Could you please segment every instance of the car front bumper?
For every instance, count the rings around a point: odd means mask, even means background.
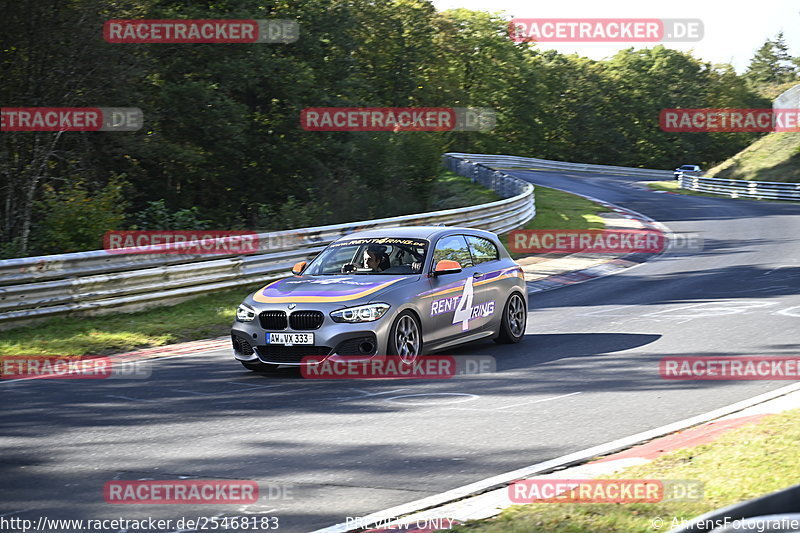
[[[303,308],[298,306],[297,310],[321,310],[324,315],[323,323],[319,328],[311,330],[296,330],[289,327],[280,330],[263,328],[258,315],[252,322],[234,322],[231,333],[233,355],[238,361],[297,366],[319,363],[328,359],[336,359],[340,356],[348,356],[349,361],[355,356],[367,359],[386,354],[389,331],[395,316],[391,311],[376,321],[356,323],[341,323],[332,321],[328,313],[336,308],[324,309],[320,306],[311,306]],[[269,333],[314,333],[314,345],[271,345],[267,343]],[[257,308],[259,313],[274,310],[269,308]]]

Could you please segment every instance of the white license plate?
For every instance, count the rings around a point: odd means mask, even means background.
[[[288,345],[314,345],[314,333],[269,333],[267,337],[267,344]]]

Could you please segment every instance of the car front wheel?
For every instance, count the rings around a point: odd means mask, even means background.
[[[422,344],[421,328],[417,319],[414,314],[408,311],[404,311],[396,319],[390,331],[388,346],[389,355],[398,355],[403,362],[409,364],[414,362],[422,352]]]

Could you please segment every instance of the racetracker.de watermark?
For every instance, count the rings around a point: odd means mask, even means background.
[[[666,247],[666,239],[664,233],[656,230],[513,230],[509,237],[509,245],[512,252],[519,253],[575,253],[579,252],[592,253],[659,253]]]
[[[346,355],[329,358],[322,356],[310,356],[302,358],[301,375],[307,379],[448,379],[461,375],[470,375],[492,373],[496,372],[496,359],[491,356],[423,356],[410,363],[395,355],[364,356]]]
[[[137,131],[143,127],[143,114],[140,108],[126,107],[88,107],[84,108],[74,107],[2,107],[0,111],[0,131]]]
[[[139,480],[132,481],[121,480],[105,482],[103,490],[105,502],[111,504],[254,504],[260,499],[260,490],[257,481],[247,480]]]
[[[301,127],[307,131],[426,131],[430,132],[441,131],[491,131],[496,126],[496,115],[494,110],[489,108],[437,107],[404,108],[332,107],[315,107],[303,109],[300,116]]]
[[[296,20],[286,19],[256,20],[249,19],[245,20],[220,19],[182,20],[163,19],[159,20],[125,20],[118,19],[107,21],[104,25],[103,38],[110,43],[140,44],[145,43],[177,44],[182,43],[194,44],[205,43],[221,44],[242,43],[277,43],[286,44],[296,42],[299,37],[299,25]]]
[[[23,355],[0,357],[0,379],[148,379],[151,375],[151,369],[149,363],[142,361],[121,361],[113,358],[100,356]]]
[[[661,359],[659,363],[659,373],[662,378],[669,380],[795,380],[800,379],[800,357],[776,357],[760,356],[754,357],[748,356],[698,357],[666,357]]]
[[[626,18],[513,18],[509,24],[509,35],[515,42],[696,42],[702,40],[704,33],[704,26],[702,20],[694,18],[688,19],[669,19],[647,18],[640,19]]]
[[[516,253],[556,253],[560,254],[587,253],[659,253],[668,248],[672,251],[698,251],[703,249],[703,240],[700,235],[691,233],[665,233],[656,229],[628,229],[623,230],[513,230],[509,236],[509,249]]]
[[[703,499],[704,487],[702,482],[694,480],[624,479],[574,479],[534,478],[517,481],[508,486],[508,497],[512,503],[651,503],[671,501],[698,501]]]
[[[660,127],[663,131],[672,132],[800,132],[800,109],[790,108],[695,108],[691,109],[664,109],[660,112],[659,121]]]
[[[258,253],[260,249],[260,240],[258,234],[247,231],[174,230],[160,231],[156,230],[136,231],[109,231],[104,234],[103,246],[106,251],[113,254],[247,254]]]

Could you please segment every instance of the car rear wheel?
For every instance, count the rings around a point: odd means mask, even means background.
[[[409,364],[414,362],[422,352],[422,343],[421,328],[417,319],[414,314],[408,311],[404,311],[396,319],[391,329],[388,345],[388,349],[389,355],[398,355],[403,362]]]
[[[523,299],[520,294],[515,292],[509,297],[504,308],[499,335],[494,339],[496,343],[507,344],[518,343],[524,335],[526,323],[526,312]]]
[[[279,365],[273,364],[269,364],[258,362],[248,362],[240,361],[243,366],[247,369],[256,372],[273,372],[277,370]]]

